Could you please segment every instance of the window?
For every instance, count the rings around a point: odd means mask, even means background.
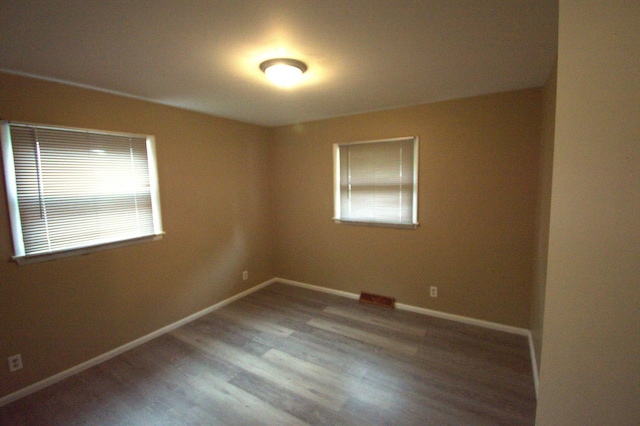
[[[127,134],[9,122],[1,122],[0,126],[6,185],[14,248],[14,260],[21,264],[46,260],[159,238],[163,233],[162,228],[153,136]]]
[[[334,144],[334,222],[410,228],[418,227],[417,214],[418,143],[417,136],[393,139],[339,144]]]

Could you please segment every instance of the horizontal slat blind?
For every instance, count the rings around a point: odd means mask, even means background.
[[[335,198],[339,205],[339,220],[356,222],[407,225],[416,225],[415,206],[416,186],[415,175],[415,138],[403,138],[393,140],[346,144],[338,145],[339,171],[339,198]]]
[[[43,127],[10,123],[10,132],[15,168],[15,179],[24,246],[24,255],[28,256],[92,246],[155,235],[147,142],[147,137],[103,133],[62,128]]]

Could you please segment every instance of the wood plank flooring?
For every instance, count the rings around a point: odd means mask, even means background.
[[[519,336],[407,312],[361,304],[353,300],[276,283],[126,353],[4,407],[0,407],[0,425],[394,425],[533,425],[536,405],[527,339]]]

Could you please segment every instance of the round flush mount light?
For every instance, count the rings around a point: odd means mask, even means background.
[[[278,58],[265,61],[260,64],[260,68],[265,74],[270,81],[279,86],[284,87],[289,87],[301,80],[303,74],[307,69],[307,65],[304,63],[298,60],[286,58]]]

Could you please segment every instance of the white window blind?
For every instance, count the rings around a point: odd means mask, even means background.
[[[334,144],[334,220],[340,222],[414,228],[418,226],[417,215],[418,137],[407,137],[394,139],[340,144]]]
[[[162,230],[153,137],[144,135],[133,135],[11,122],[2,122],[2,143],[7,191],[14,244],[15,258],[20,263],[28,258],[46,260],[53,254],[78,251],[87,252],[89,248],[159,236]]]

